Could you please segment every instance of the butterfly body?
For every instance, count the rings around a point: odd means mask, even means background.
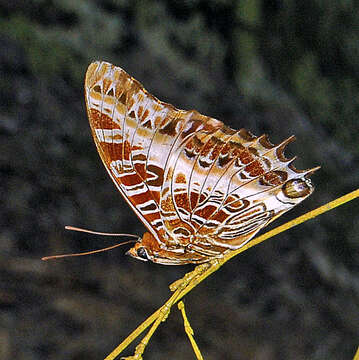
[[[105,167],[118,189],[148,230],[129,252],[135,258],[166,264],[202,263],[242,246],[262,228],[311,194],[313,187],[308,177],[315,169],[300,171],[293,167],[292,162],[284,157],[283,150],[293,137],[276,146],[272,145],[266,136],[257,137],[243,129],[236,131],[224,125],[221,121],[202,115],[194,110],[188,111],[180,110],[169,104],[162,102],[147,92],[142,85],[120,68],[105,62],[95,62],[88,67],[85,83],[85,92],[88,115],[94,140]]]

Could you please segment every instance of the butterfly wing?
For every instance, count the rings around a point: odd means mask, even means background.
[[[100,156],[111,178],[125,199],[158,242],[164,245],[169,241],[159,206],[161,193],[166,172],[169,167],[169,160],[176,145],[186,133],[190,134],[198,129],[205,131],[211,131],[216,127],[223,126],[221,122],[202,115],[195,111],[181,111],[169,104],[160,101],[146,91],[141,84],[120,68],[105,62],[95,62],[90,65],[86,73],[85,86],[85,93],[88,116],[93,137]]]
[[[283,155],[284,147],[293,137],[277,146],[272,145],[265,136],[255,137],[244,129],[236,131],[227,127],[220,121],[200,114],[196,111],[186,111],[177,109],[171,105],[160,101],[146,91],[142,85],[120,68],[105,62],[95,62],[88,67],[85,83],[85,92],[88,115],[94,140],[105,167],[120,192],[156,240],[151,261],[176,264],[207,261],[229,249],[234,249],[241,246],[263,227],[310,195],[313,189],[307,177],[314,169],[307,171],[297,171]]]

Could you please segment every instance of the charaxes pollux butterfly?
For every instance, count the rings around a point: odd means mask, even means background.
[[[256,137],[244,129],[236,131],[226,126],[222,122],[193,110],[189,111],[181,110],[159,100],[146,91],[141,84],[120,68],[105,62],[95,62],[90,65],[86,73],[85,94],[88,115],[93,137],[99,153],[107,171],[120,192],[148,230],[127,253],[140,260],[150,260],[156,263],[176,265],[191,263],[203,263],[244,245],[262,228],[309,196],[314,189],[308,177],[315,169],[299,171],[292,165],[293,159],[287,159],[282,153],[287,144],[294,140],[293,136],[275,146],[270,143],[266,135]]]

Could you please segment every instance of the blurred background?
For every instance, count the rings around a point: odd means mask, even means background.
[[[311,178],[317,189],[310,198],[274,223],[280,224],[357,188],[359,183],[359,36],[359,7],[356,1],[337,1],[184,0],[180,1],[124,0],[84,1],[56,0],[0,1],[0,358],[21,360],[44,359],[102,359],[170,296],[168,284],[192,270],[193,266],[173,267],[140,262],[125,256],[125,248],[97,255],[46,262],[39,259],[46,255],[95,249],[115,244],[118,239],[64,231],[64,225],[74,225],[102,231],[142,234],[145,229],[123,200],[105,171],[93,143],[86,115],[83,91],[84,74],[90,62],[100,59],[121,66],[160,99],[183,109],[194,109],[221,120],[234,129],[245,127],[257,135],[268,133],[272,142],[277,143],[295,133],[297,140],[286,151],[287,156],[299,155],[296,166],[300,169],[321,165],[321,169]],[[341,359],[352,359],[359,342],[359,242],[358,199],[263,243],[232,260],[185,298],[188,315],[205,359]],[[144,359],[195,359],[178,312],[174,308],[171,315],[154,336],[145,353]]]

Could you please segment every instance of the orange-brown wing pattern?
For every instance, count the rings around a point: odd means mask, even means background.
[[[102,160],[110,176],[123,196],[158,242],[165,244],[169,241],[159,207],[161,192],[164,180],[165,170],[170,162],[172,152],[175,147],[180,135],[189,134],[199,128],[207,130],[221,123],[204,116],[194,111],[181,111],[169,104],[161,102],[146,91],[141,84],[131,77],[122,69],[105,62],[95,62],[89,66],[86,74],[85,85],[85,94],[88,115],[93,137]]]
[[[210,257],[218,256],[226,250],[239,248],[249,240],[264,226],[303,200],[312,193],[313,187],[306,177],[315,170],[299,171],[292,166],[293,159],[289,160],[283,156],[284,147],[295,138],[293,136],[277,146],[271,145],[266,136],[256,137],[244,129],[236,131],[224,126],[209,135],[200,131],[192,134],[191,138],[184,142],[178,151],[175,165],[167,179],[168,186],[161,195],[161,205],[164,201],[172,206],[172,218],[165,221],[167,231],[191,251]]]
[[[96,62],[90,65],[86,75],[85,88],[87,109],[93,136],[101,158],[109,174],[119,190],[148,229],[152,235],[147,234],[130,252],[133,257],[165,264],[180,264],[205,262],[230,250],[238,248],[251,239],[259,230],[303,200],[312,193],[313,188],[308,177],[315,169],[300,172],[291,165],[294,159],[288,160],[283,154],[284,147],[295,138],[293,136],[275,147],[265,136],[256,137],[243,129],[237,131],[229,128],[218,120],[202,115],[195,110],[189,111],[180,110],[153,97],[139,83],[120,68],[104,62]]]

